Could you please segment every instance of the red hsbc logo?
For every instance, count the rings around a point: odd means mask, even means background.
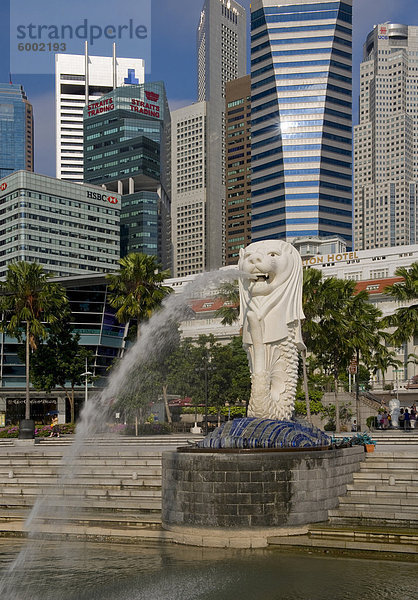
[[[107,201],[112,204],[117,204],[118,202],[118,198],[113,196],[109,196],[106,194],[102,194],[97,192],[87,191],[87,198],[99,200],[103,201]]]
[[[385,35],[387,34],[387,28],[385,27],[381,27],[380,30],[380,34]]]
[[[159,98],[159,94],[149,91],[145,91],[145,95],[147,99],[153,102],[157,102]]]
[[[0,185],[0,190],[3,191],[7,189],[7,182],[6,184],[5,182]]]

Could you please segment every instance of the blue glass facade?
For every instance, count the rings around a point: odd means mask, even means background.
[[[298,0],[289,3],[279,0],[256,0],[252,3],[251,26],[252,135],[252,240],[273,239],[287,239],[309,235],[341,235],[350,247],[352,243],[352,100],[352,67],[351,46],[352,0],[329,2],[315,0],[309,4]]]
[[[100,388],[104,384],[110,366],[116,358],[123,354],[126,344],[126,327],[117,322],[114,315],[115,311],[107,302],[108,291],[105,273],[71,277],[57,278],[53,280],[64,286],[68,297],[73,321],[72,330],[80,335],[80,344],[90,350],[93,356],[88,365],[88,369],[96,378],[94,388]],[[0,412],[5,411],[9,420],[16,421],[24,416],[25,367],[18,355],[18,341],[0,332]],[[56,399],[61,390],[51,393],[31,391],[31,417],[41,421],[49,410],[56,408]],[[76,415],[84,399],[84,387],[76,395]],[[90,384],[89,394],[95,393]],[[67,421],[69,418],[69,408],[67,402]],[[65,407],[65,401],[61,408]]]
[[[33,171],[33,125],[32,106],[28,101],[22,86],[14,84],[0,84],[0,179],[18,170],[26,170]]]

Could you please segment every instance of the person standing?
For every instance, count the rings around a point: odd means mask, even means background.
[[[416,410],[416,406],[414,403],[411,407],[410,412],[410,421],[411,429],[414,429],[416,426],[416,417],[417,419]]]
[[[404,429],[406,430],[410,430],[411,428],[410,415],[408,409],[406,408],[404,412]]]

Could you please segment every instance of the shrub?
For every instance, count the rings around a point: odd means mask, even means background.
[[[19,425],[10,425],[0,429],[0,438],[17,438],[19,434]],[[48,425],[39,425],[35,427],[35,437],[48,437],[51,433],[51,427]],[[60,434],[75,434],[75,424],[63,424],[59,426]]]

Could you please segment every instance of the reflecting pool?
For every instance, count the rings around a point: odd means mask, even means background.
[[[12,539],[0,539],[0,600],[229,600],[391,600],[415,600],[417,596],[416,564],[410,563],[334,557],[329,555],[287,554],[273,550],[240,550],[206,549],[168,545],[141,544],[137,545],[47,541],[32,541],[28,543]],[[7,572],[18,555],[19,561],[12,573]]]

